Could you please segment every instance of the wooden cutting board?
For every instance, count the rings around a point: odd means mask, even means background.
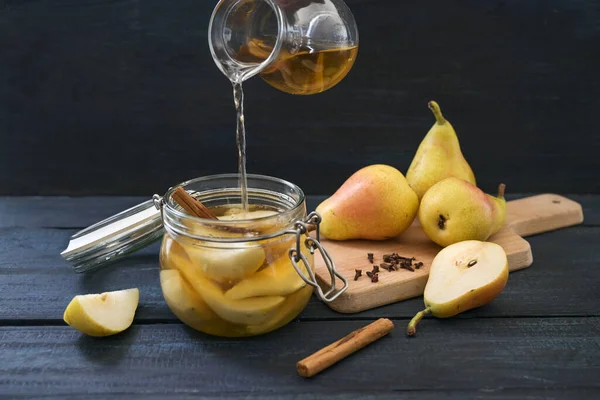
[[[327,303],[333,310],[343,313],[354,313],[422,295],[426,284],[432,260],[442,248],[425,236],[416,217],[413,226],[396,238],[384,241],[353,240],[349,241],[334,241],[322,238],[321,243],[333,258],[338,272],[348,279],[348,289],[331,303]],[[488,240],[502,246],[507,253],[510,272],[529,267],[534,262],[530,244],[522,237],[579,224],[583,221],[583,212],[580,204],[561,196],[553,194],[543,194],[507,202],[507,214],[505,226]],[[372,269],[372,265],[367,258],[367,253],[374,253],[374,265],[383,262],[382,255],[394,252],[406,257],[414,257],[425,265],[413,272],[403,269],[389,272],[380,268],[379,281],[374,283],[364,274]],[[324,291],[330,288],[330,276],[320,255],[315,254],[316,275]],[[358,280],[354,281],[355,269],[362,269],[362,275]],[[343,287],[342,280],[336,279],[336,287]]]

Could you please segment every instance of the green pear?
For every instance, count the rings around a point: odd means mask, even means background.
[[[420,144],[406,174],[406,179],[421,200],[427,190],[436,183],[448,177],[454,176],[476,184],[474,173],[462,154],[458,138],[452,125],[442,115],[439,105],[434,101],[430,101],[428,105],[435,117],[436,121]]]
[[[504,183],[499,186],[498,197],[494,197],[485,193],[474,184],[458,178],[450,177],[435,184],[426,192],[421,201],[418,213],[418,218],[423,230],[430,239],[439,245],[444,247],[457,242],[468,240],[477,240],[484,241],[499,230],[504,224],[506,215],[506,202],[504,198]]]
[[[413,336],[416,332],[416,326],[423,316],[430,315],[439,318],[448,318],[463,312],[489,303],[501,293],[507,284],[509,273],[507,255],[503,248],[499,245],[491,242],[471,241],[463,241],[449,246],[441,250],[436,256],[432,262],[428,279],[424,292],[425,310],[416,314],[409,324],[407,330],[407,336]]]
[[[315,210],[322,216],[320,231],[327,239],[338,240],[361,239],[374,240],[383,240],[395,237],[406,230],[414,221],[418,208],[418,198],[402,173],[395,168],[387,165],[377,164],[362,168],[349,177],[333,195],[322,202]]]

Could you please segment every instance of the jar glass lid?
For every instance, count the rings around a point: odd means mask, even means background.
[[[152,199],[137,205],[101,221],[85,229],[78,232],[71,237],[68,246],[61,254],[65,260],[72,264],[76,272],[86,272],[107,265],[156,241],[162,237],[163,231],[161,212]]]

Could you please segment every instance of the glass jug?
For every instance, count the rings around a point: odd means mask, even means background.
[[[358,52],[358,29],[353,15],[347,5],[341,0],[220,0],[213,11],[209,26],[209,45],[212,56],[219,69],[234,83],[240,83],[257,74],[270,85],[287,93],[304,95],[320,93],[334,86],[344,78],[352,67]]]

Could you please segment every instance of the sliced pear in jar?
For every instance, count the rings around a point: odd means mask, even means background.
[[[212,310],[185,280],[178,270],[173,269],[169,270],[160,270],[160,280],[163,296],[167,304],[173,313],[183,322],[193,327],[216,318],[216,314]]]
[[[160,254],[160,262],[162,267],[166,269],[176,269],[186,265],[190,263],[191,261],[182,245],[181,245],[170,236],[166,234],[163,240],[162,247]]]
[[[279,218],[274,217],[279,213],[273,210],[254,210],[256,211],[242,212],[233,214],[218,216],[219,220],[224,221],[230,221],[234,224],[240,220],[239,225],[257,234],[267,234],[282,229],[282,225],[285,221]],[[275,218],[267,218],[269,217],[273,217]]]
[[[266,333],[285,325],[299,315],[306,306],[313,292],[312,286],[306,286],[293,293],[288,295],[282,305],[278,309],[278,310],[266,323],[258,325],[251,325],[246,328],[248,332],[253,335],[257,335]]]
[[[241,210],[238,212],[230,212],[218,217],[219,220],[228,221],[250,220],[268,217],[272,216],[277,214],[277,212],[272,210],[258,210],[246,212]]]
[[[300,277],[291,262],[289,257],[286,253],[274,262],[247,278],[241,281],[226,292],[225,297],[229,299],[236,300],[258,296],[271,296],[273,295],[284,296],[297,291],[307,285],[305,281]],[[298,265],[304,275],[308,277],[307,269],[301,261]]]
[[[233,245],[221,244],[219,248],[211,247],[205,247],[187,246],[186,251],[194,267],[197,268],[208,277],[216,281],[225,283],[233,281],[238,281],[246,277],[251,275],[261,267],[265,260],[265,253],[263,248],[242,243]]]
[[[232,323],[246,325],[252,325],[261,324],[268,320],[277,311],[277,307],[284,302],[285,297],[279,296],[268,296],[248,298],[240,300],[232,300],[225,297],[223,289],[219,285],[204,277],[199,273],[193,269],[188,268],[181,270],[186,279],[195,290],[203,299],[210,308],[221,318]]]
[[[224,225],[216,223],[216,225],[206,221],[200,222],[193,220],[185,220],[181,222],[195,235],[204,237],[221,238],[230,238],[243,237],[244,233],[255,234],[265,233],[275,228],[282,223],[276,218],[265,218],[279,214],[273,210],[258,210],[246,212],[237,208],[227,210],[225,214],[217,217],[218,220],[224,222],[231,222],[231,224]]]
[[[77,295],[71,301],[66,308],[63,317],[64,321],[70,326],[79,331],[89,336],[102,337],[117,334],[125,330],[131,326],[139,301],[139,291],[136,287],[130,289],[107,292],[96,294]]]
[[[407,329],[407,335],[412,336],[416,334],[416,326],[425,315],[430,315],[440,318],[448,318],[463,312],[489,303],[502,292],[508,280],[509,274],[507,256],[503,248],[499,244],[474,240],[468,240],[449,245],[440,251],[432,261],[429,277],[424,292],[424,301],[426,308],[415,316],[410,322]]]

